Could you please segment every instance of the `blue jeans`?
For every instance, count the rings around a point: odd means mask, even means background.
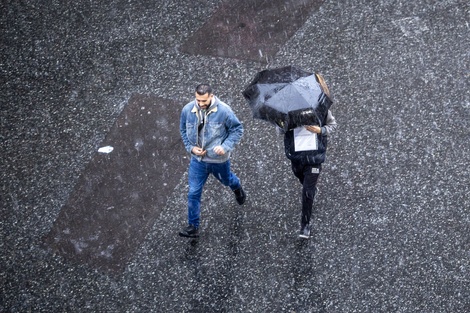
[[[222,184],[231,188],[231,190],[235,190],[241,188],[240,179],[230,170],[230,162],[229,160],[223,163],[208,163],[191,158],[188,177],[189,188],[188,197],[188,223],[197,228],[199,227],[200,213],[200,205],[203,188],[210,174],[213,174]]]

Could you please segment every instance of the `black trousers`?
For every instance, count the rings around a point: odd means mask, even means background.
[[[316,188],[317,183],[321,170],[321,164],[313,165],[305,165],[293,162],[292,163],[292,170],[294,174],[299,180],[302,185],[302,205],[301,226],[304,226],[310,223],[311,215],[312,215],[313,203],[317,189]]]

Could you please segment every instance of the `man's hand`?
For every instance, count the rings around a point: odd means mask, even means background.
[[[224,155],[225,153],[225,151],[222,146],[219,145],[219,146],[214,147],[213,151],[218,155]]]
[[[199,147],[193,147],[192,152],[194,154],[198,156],[204,156],[206,153],[206,151]]]

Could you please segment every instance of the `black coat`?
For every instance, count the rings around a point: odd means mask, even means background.
[[[292,161],[299,164],[308,165],[315,165],[323,163],[326,159],[327,143],[328,140],[326,135],[317,134],[318,144],[318,150],[302,151],[295,151],[294,136],[294,130],[290,130],[285,133],[284,138],[284,144],[286,157]],[[325,125],[326,121],[326,115],[324,120],[322,125]]]

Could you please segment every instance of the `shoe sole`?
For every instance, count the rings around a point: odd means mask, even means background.
[[[309,239],[310,237],[310,235],[306,236],[307,235],[299,235],[300,238]]]

